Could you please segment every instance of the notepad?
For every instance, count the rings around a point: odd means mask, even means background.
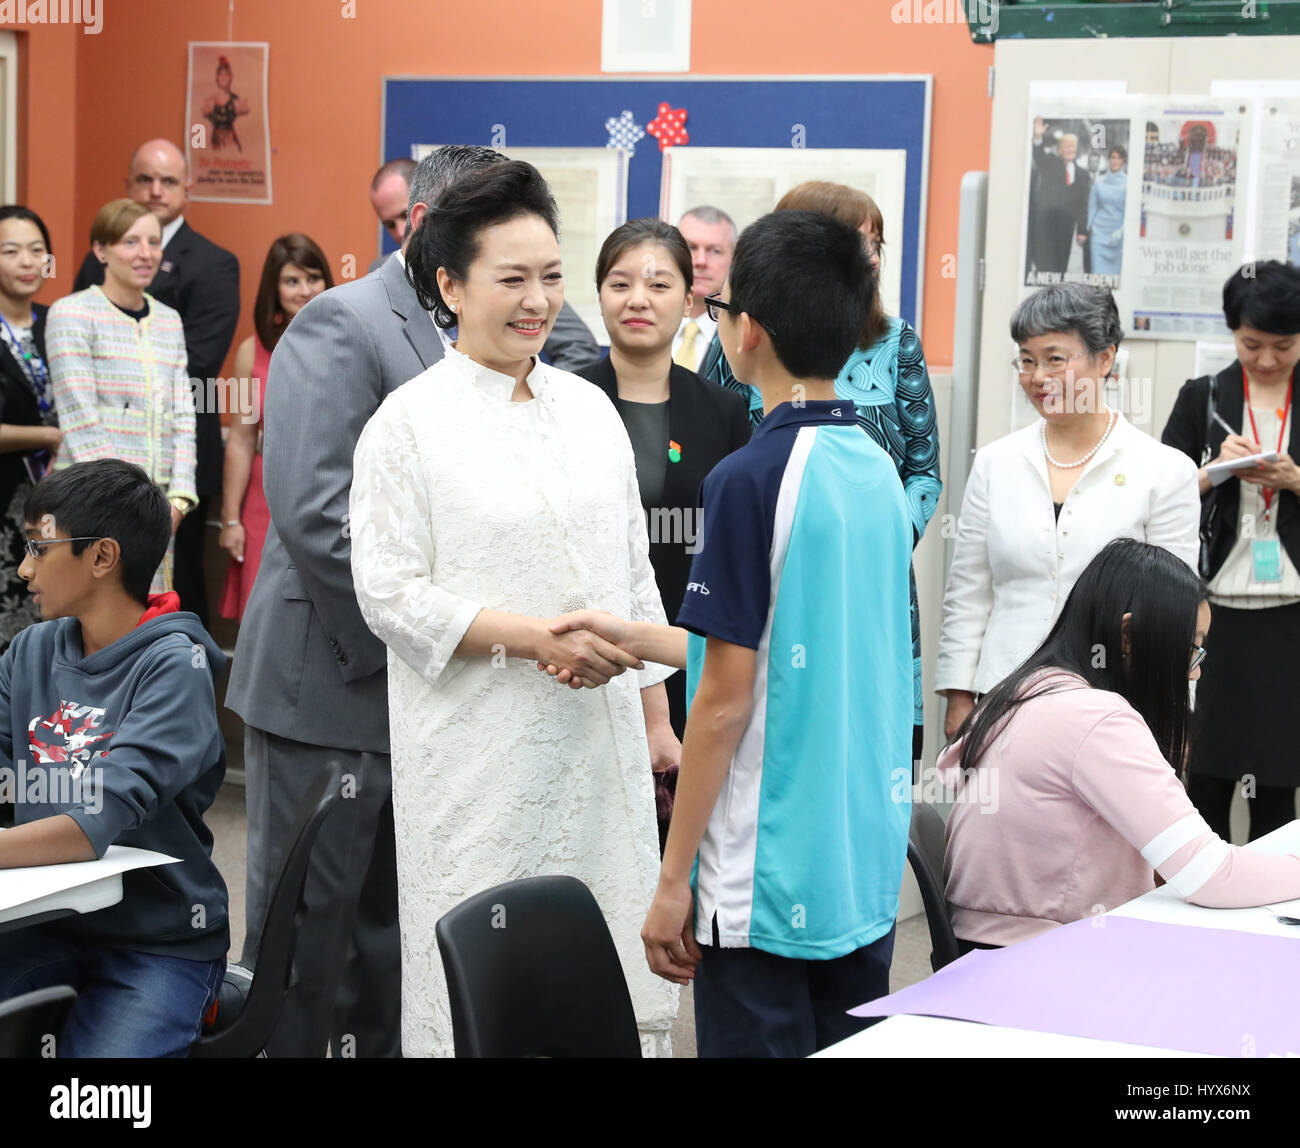
[[[1213,486],[1220,485],[1229,478],[1233,476],[1233,472],[1242,469],[1249,469],[1261,463],[1269,463],[1276,462],[1279,457],[1277,451],[1267,451],[1258,454],[1212,463],[1206,467],[1206,472]]]

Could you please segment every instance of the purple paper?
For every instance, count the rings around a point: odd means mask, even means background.
[[[1029,941],[996,951],[974,951],[924,981],[849,1011],[858,1016],[926,1015],[1228,1057],[1300,1056],[1300,928],[1296,939],[1107,916],[1073,922]]]

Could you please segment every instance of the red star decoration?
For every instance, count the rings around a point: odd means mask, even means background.
[[[684,126],[688,114],[686,108],[674,109],[666,102],[660,102],[656,118],[646,125],[647,132],[658,139],[661,152],[667,147],[684,145],[689,142],[689,136]]]

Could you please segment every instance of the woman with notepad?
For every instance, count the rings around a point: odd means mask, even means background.
[[[1300,783],[1300,766],[1289,715],[1300,695],[1300,514],[1300,442],[1293,413],[1294,378],[1300,355],[1300,269],[1274,261],[1244,265],[1224,286],[1224,314],[1236,342],[1237,360],[1222,372],[1186,382],[1161,437],[1198,464],[1202,504],[1200,570],[1208,583],[1215,614],[1214,635],[1197,693],[1189,766],[1189,794],[1219,835],[1229,837],[1229,809],[1239,780],[1248,801],[1251,840],[1296,817],[1295,790]],[[1217,465],[1275,451],[1277,460],[1234,469],[1225,478]]]

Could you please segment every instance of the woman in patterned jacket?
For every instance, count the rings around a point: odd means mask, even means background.
[[[936,507],[941,489],[937,416],[922,345],[915,330],[903,318],[885,314],[878,290],[858,348],[848,359],[836,380],[836,395],[856,403],[859,424],[892,458],[903,483],[916,547]],[[884,227],[881,212],[872,198],[853,187],[824,181],[808,181],[793,188],[776,204],[776,210],[818,211],[862,232],[873,272],[879,270]],[[923,724],[919,619],[915,574],[911,578],[911,615],[914,669],[913,757],[921,757]],[[699,373],[751,400],[757,392],[733,376],[716,336]],[[762,403],[751,401],[751,420],[756,427],[763,417]]]
[[[97,214],[91,229],[92,249],[105,268],[104,283],[56,301],[48,311],[46,339],[54,398],[63,437],[55,469],[79,462],[102,458],[119,458],[139,465],[166,492],[172,507],[172,531],[198,502],[195,490],[196,441],[194,403],[189,381],[183,328],[179,313],[149,296],[145,290],[157,271],[162,255],[161,224],[148,208],[124,197],[106,204]],[[171,547],[153,582],[154,594],[171,589]]]

